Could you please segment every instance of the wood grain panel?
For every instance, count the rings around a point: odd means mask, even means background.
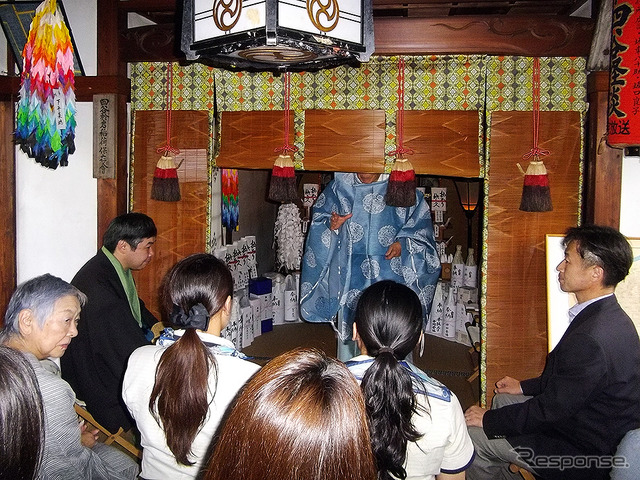
[[[225,112],[221,113],[220,152],[215,160],[217,167],[229,168],[272,169],[274,161],[278,155],[274,150],[284,144],[284,111],[265,111]],[[290,124],[289,141],[292,145],[294,139],[294,129],[293,112],[290,112]]]
[[[158,234],[155,246],[155,256],[146,268],[134,273],[139,296],[143,299],[150,310],[160,318],[160,308],[158,290],[163,277],[170,267],[179,260],[190,254],[207,250],[205,242],[207,221],[208,179],[198,181],[180,182],[181,200],[177,202],[164,202],[152,200],[150,196],[153,174],[160,155],[155,150],[166,143],[166,116],[164,111],[138,111],[135,115],[134,161],[132,168],[134,181],[133,190],[133,210],[145,213],[154,219],[158,230]],[[209,149],[210,125],[208,111],[172,111],[171,145],[180,149]],[[188,156],[184,161],[189,162]]]
[[[337,171],[368,172],[384,172],[385,111],[381,110],[339,110],[319,109],[305,111],[305,145],[304,170]]]
[[[488,400],[492,397],[493,384],[505,374],[518,379],[530,378],[541,374],[547,351],[547,337],[545,239],[546,233],[561,234],[577,223],[579,180],[580,130],[580,116],[578,112],[540,112],[540,147],[551,152],[549,156],[542,157],[549,174],[553,211],[538,213],[519,211],[523,179],[515,165],[532,146],[532,112],[493,112],[491,119],[491,137],[489,183],[487,269],[486,274],[486,383]]]
[[[478,146],[479,134],[479,116],[478,111],[447,111],[430,110],[426,111],[404,111],[404,145],[413,150],[414,154],[408,157],[412,163],[416,172],[420,174],[466,177],[479,177],[480,170]]]
[[[588,56],[596,24],[596,19],[555,15],[484,15],[448,16],[444,14],[433,18],[390,16],[374,17],[374,42],[376,55],[484,54],[492,55],[547,56]],[[166,46],[175,45],[175,26],[171,24],[159,24],[123,29],[120,53],[121,60],[127,62],[158,61],[184,61],[184,54]],[[118,2],[125,5],[131,2]]]

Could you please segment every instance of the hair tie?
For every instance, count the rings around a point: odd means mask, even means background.
[[[390,353],[395,356],[394,350],[393,348],[386,346],[384,346],[378,349],[378,355],[379,355],[383,353]]]
[[[192,328],[198,329],[206,331],[208,327],[210,316],[206,308],[200,303],[193,305],[187,314],[181,307],[173,303],[173,308],[170,317],[171,323],[175,326],[187,329]]]

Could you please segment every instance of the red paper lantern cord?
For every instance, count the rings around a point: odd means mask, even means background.
[[[399,59],[398,72],[398,113],[396,130],[397,136],[396,149],[388,153],[391,156],[396,156],[401,158],[405,155],[410,155],[414,153],[412,149],[403,146],[404,116],[404,95],[405,91],[404,87],[405,69],[405,64],[404,60],[401,56]]]
[[[166,144],[156,149],[157,152],[165,156],[170,153],[176,154],[181,153],[179,149],[171,146],[170,141],[171,136],[172,106],[173,69],[173,64],[169,62],[167,70],[167,80],[166,119]]]
[[[284,76],[284,141],[283,146],[273,149],[276,153],[280,152],[284,155],[298,151],[298,147],[289,144],[290,118],[290,72],[286,72]]]
[[[549,155],[550,151],[539,148],[538,142],[539,140],[539,125],[540,103],[540,67],[539,58],[535,57],[533,60],[532,91],[533,115],[533,148],[521,157],[526,160],[532,158],[536,161],[539,157]]]

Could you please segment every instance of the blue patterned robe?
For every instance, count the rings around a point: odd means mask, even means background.
[[[301,313],[304,319],[310,322],[332,322],[340,310],[337,331],[342,340],[351,339],[355,308],[362,291],[370,285],[381,280],[393,280],[407,285],[417,293],[423,305],[423,317],[427,319],[440,271],[440,263],[437,253],[429,208],[420,192],[416,192],[416,205],[408,208],[387,206],[384,199],[387,187],[387,176],[381,176],[377,182],[366,184],[360,182],[355,173],[336,173],[334,178],[321,193],[315,203],[304,254],[301,277]],[[330,218],[333,211],[340,215],[354,214],[335,232],[330,229]],[[402,248],[401,256],[390,260],[384,259],[388,248],[394,241],[399,241]]]

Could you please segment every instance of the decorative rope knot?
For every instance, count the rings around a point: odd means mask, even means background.
[[[535,160],[533,161],[539,161],[539,157],[549,155],[551,151],[544,149],[542,149],[537,146],[534,146],[530,151],[521,157],[525,160],[532,158]]]
[[[415,153],[414,152],[411,148],[405,147],[402,145],[398,145],[396,149],[389,152],[389,156],[393,156],[397,157],[397,160],[401,160],[404,159],[404,155],[412,155]]]
[[[170,316],[170,320],[173,325],[183,328],[193,328],[201,330],[206,330],[208,326],[210,315],[205,307],[201,303],[195,304],[197,305],[192,306],[188,313],[185,313],[183,309],[179,305],[173,304],[173,308]]]
[[[286,144],[280,147],[276,147],[274,150],[275,154],[280,152],[284,155],[285,155],[289,153],[294,153],[298,151],[299,150],[297,146]],[[286,141],[288,142],[288,138]]]
[[[168,143],[158,148],[157,147],[156,152],[163,155],[164,156],[169,156],[168,154],[172,153],[172,154],[176,155],[180,153],[180,150],[177,148],[172,146]]]

